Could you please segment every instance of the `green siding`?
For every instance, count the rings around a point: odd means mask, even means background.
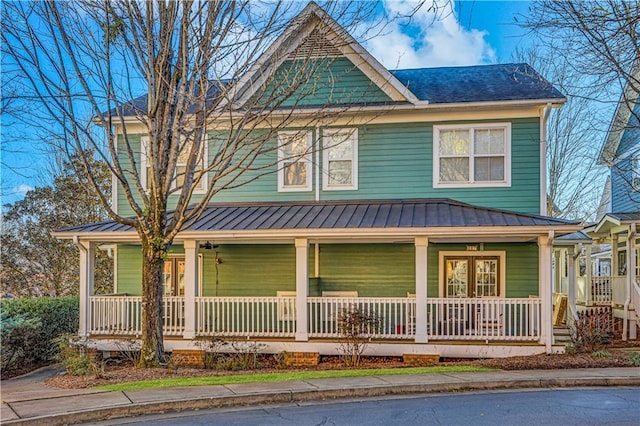
[[[415,293],[415,252],[413,244],[320,244],[319,277],[310,279],[309,295],[320,296],[323,291],[358,291],[359,297],[405,297],[407,292]],[[218,276],[217,296],[275,296],[277,291],[295,291],[295,246],[291,245],[222,245],[216,249],[222,264],[215,265],[215,250],[199,250],[202,256],[203,296],[216,296],[216,267]],[[527,297],[538,292],[538,249],[536,243],[507,243],[503,244],[484,244],[484,251],[506,251],[506,297]],[[120,245],[118,249],[118,292],[140,296],[142,259],[139,246]],[[438,260],[440,251],[466,251],[466,244],[438,244],[430,243],[428,250],[428,297],[438,297]],[[314,275],[314,248],[312,244],[309,249],[309,277]],[[169,254],[183,253],[182,246],[174,246]]]
[[[371,124],[359,127],[359,189],[354,191],[321,191],[320,198],[324,200],[350,199],[419,198],[450,198],[480,206],[503,209],[535,214],[539,213],[539,124],[537,118],[512,120],[512,138],[511,155],[512,186],[503,188],[433,188],[432,169],[433,165],[432,156],[433,151],[432,132],[434,124],[452,124],[451,122],[435,123],[431,122],[378,125]],[[278,193],[275,160],[275,148],[256,160],[253,166],[254,171],[248,171],[237,180],[236,184],[252,181],[236,188],[222,191],[214,196],[213,201],[274,201],[313,200],[315,191]],[[131,214],[121,189],[118,193],[119,211],[124,214]],[[210,160],[214,158],[216,150],[212,145],[208,152]],[[275,147],[276,139],[274,135],[269,147]],[[317,184],[314,171],[312,177],[314,189]],[[211,133],[213,141],[221,133]],[[192,201],[200,200],[197,194]]]
[[[407,292],[415,292],[415,250],[413,244],[320,244],[320,286],[318,296],[323,291],[358,291],[359,297],[406,297]]]
[[[281,65],[260,94],[258,99],[251,99],[252,106],[257,105],[270,108],[276,107],[325,106],[340,104],[362,104],[388,102],[392,100],[346,57],[309,60],[287,60]]]

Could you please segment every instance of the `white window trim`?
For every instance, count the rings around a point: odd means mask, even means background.
[[[506,123],[478,123],[470,124],[436,125],[433,126],[433,188],[458,188],[481,187],[511,187],[511,122]],[[473,182],[475,181],[464,182],[446,183],[440,182],[440,159],[439,152],[440,130],[468,130],[470,134],[469,173],[469,178],[473,180],[474,172],[474,142],[474,132],[470,130],[479,129],[495,129],[500,128],[505,130],[504,181],[485,181]]]
[[[278,163],[277,178],[278,192],[304,192],[312,190],[312,172],[313,174],[310,150],[313,142],[313,134],[311,130],[306,131],[300,130],[302,131],[282,131],[278,132],[278,151]],[[305,163],[307,169],[305,186],[284,186],[284,163],[285,159],[281,141],[281,136],[292,136],[301,135],[301,133],[305,135],[307,142],[307,151],[305,155],[301,157],[299,161]]]
[[[473,257],[491,256],[499,258],[499,280],[500,286],[498,298],[506,298],[506,251],[439,251],[438,274],[438,298],[446,298],[443,286],[446,266],[444,262],[445,257],[452,256],[468,257],[475,256]]]
[[[631,157],[631,186],[634,191],[640,191],[640,153],[637,153]]]
[[[143,189],[148,190],[146,169],[147,165],[147,150],[149,138],[148,136],[141,136],[140,141],[140,180]],[[193,194],[200,195],[205,194],[208,186],[208,173],[205,173],[200,183],[200,187],[193,190]],[[202,168],[205,169],[208,164],[208,143],[209,145],[208,133],[205,132],[203,143],[204,143],[203,151]],[[171,188],[176,190],[175,177],[174,177]],[[174,193],[173,195],[178,195]]]
[[[323,129],[322,133],[323,139],[323,176],[322,189],[326,191],[347,190],[358,190],[358,128],[337,128],[335,129]],[[349,184],[330,184],[329,179],[329,158],[328,151],[330,148],[324,138],[325,135],[330,136],[337,135],[342,134],[347,135],[352,144],[352,156],[351,160],[352,164],[352,182]]]

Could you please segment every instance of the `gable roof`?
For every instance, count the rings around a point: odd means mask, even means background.
[[[479,207],[449,199],[411,199],[409,200],[383,200],[270,202],[258,203],[213,203],[209,205],[199,219],[187,224],[181,234],[233,232],[235,236],[241,237],[243,232],[256,231],[291,231],[310,230],[318,231],[335,230],[366,230],[401,229],[405,230],[431,228],[462,228],[471,229],[485,227],[503,228],[508,227],[538,228],[542,231],[554,227],[567,228],[566,232],[577,231],[578,222],[541,216],[488,208]],[[96,223],[62,228],[54,232],[54,236],[70,238],[75,235],[122,233],[136,234],[134,228],[112,221]]]
[[[235,99],[234,106],[238,109],[245,103],[276,69],[298,49],[314,31],[322,28],[326,41],[350,60],[355,66],[380,87],[393,101],[415,103],[420,102],[411,91],[401,83],[381,64],[363,48],[360,44],[315,2],[311,1],[291,22],[287,28],[258,59],[244,75],[233,85],[231,98]]]
[[[608,130],[606,138],[600,153],[598,161],[600,165],[610,166],[614,163],[619,144],[631,118],[633,109],[640,105],[640,93],[634,90],[633,86],[627,82],[619,101],[615,112]],[[633,74],[633,78],[640,83],[640,66],[638,66]]]
[[[557,102],[564,102],[565,98],[556,88],[539,74],[529,65],[525,63],[511,63],[507,64],[483,65],[460,67],[448,67],[395,70],[391,72],[421,100],[428,100],[430,104],[469,102],[502,101],[517,100],[547,100]]]

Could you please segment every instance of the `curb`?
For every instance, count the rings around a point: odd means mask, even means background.
[[[462,383],[443,383],[399,385],[388,385],[339,389],[292,391],[287,391],[269,394],[261,394],[213,397],[155,402],[118,406],[52,415],[6,421],[4,425],[60,425],[138,416],[149,414],[159,414],[195,410],[264,404],[364,397],[375,397],[393,395],[507,389],[554,388],[563,387],[640,386],[640,377],[589,377],[585,378],[537,379],[490,380]]]

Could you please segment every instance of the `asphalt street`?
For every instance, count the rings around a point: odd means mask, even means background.
[[[369,399],[301,403],[273,406],[221,409],[158,415],[96,423],[100,425],[128,424],[161,425],[329,425],[557,425],[640,425],[640,388],[610,388],[576,388],[511,391],[491,391],[455,394],[437,394]]]

